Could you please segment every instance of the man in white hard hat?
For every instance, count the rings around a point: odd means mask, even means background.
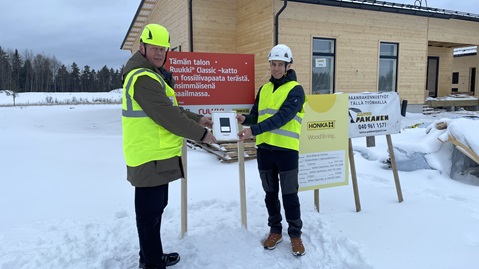
[[[265,194],[265,202],[268,213],[268,223],[270,230],[268,237],[263,241],[263,248],[273,250],[282,240],[282,222],[281,207],[279,197],[279,190],[281,185],[283,205],[288,226],[288,234],[290,238],[293,256],[301,256],[305,254],[305,249],[301,239],[302,225],[298,192],[299,185],[298,180],[299,139],[302,119],[304,115],[305,94],[303,88],[297,81],[296,73],[291,67],[293,60],[292,53],[289,47],[283,44],[279,44],[272,48],[268,57],[271,75],[269,82],[263,85],[259,90],[250,114],[237,114],[238,123],[249,126],[239,133],[240,142],[255,135],[257,148],[257,160],[259,172]]]

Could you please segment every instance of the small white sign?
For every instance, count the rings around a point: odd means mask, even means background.
[[[319,68],[323,68],[327,66],[327,63],[326,58],[316,58],[315,61],[315,67]]]
[[[218,141],[238,141],[238,124],[236,118],[236,112],[212,112],[213,130],[214,135]]]

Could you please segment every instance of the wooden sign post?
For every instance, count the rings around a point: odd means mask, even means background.
[[[401,118],[399,100],[398,94],[394,92],[375,92],[371,93],[349,94],[349,116],[350,120],[349,127],[349,158],[356,208],[357,213],[361,210],[355,163],[351,138],[360,137],[366,137],[369,146],[375,146],[371,144],[377,135],[386,135],[389,154],[391,161],[391,166],[393,173],[399,202],[403,202],[403,197],[398,174],[392,142],[391,134],[395,133],[399,133],[400,129]]]
[[[181,235],[180,235],[182,239],[183,239],[187,231],[187,168],[187,146],[186,139],[183,140],[182,155],[182,162],[184,174],[184,176],[181,180]]]
[[[239,141],[237,144],[238,144],[238,160],[239,178],[240,196],[241,218],[241,223],[243,228],[247,229],[247,221],[246,204],[245,171],[245,165],[244,160],[245,162],[244,153],[244,143]],[[238,128],[239,132],[243,129],[241,124],[238,124]]]

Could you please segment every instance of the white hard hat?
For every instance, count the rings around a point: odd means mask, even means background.
[[[288,63],[292,63],[293,59],[292,53],[289,47],[283,44],[277,44],[279,45],[274,46],[271,50],[268,57],[268,61],[277,60],[288,62]]]

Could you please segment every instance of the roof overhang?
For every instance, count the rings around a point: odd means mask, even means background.
[[[432,41],[428,41],[428,46],[438,47],[449,48],[459,48],[475,46],[475,44],[456,43],[448,42]]]
[[[128,50],[133,51],[133,45],[138,39],[139,41],[140,34],[146,24],[151,13],[154,9],[156,5],[158,0],[142,0],[139,6],[130,26],[120,48],[120,49],[124,50]]]

